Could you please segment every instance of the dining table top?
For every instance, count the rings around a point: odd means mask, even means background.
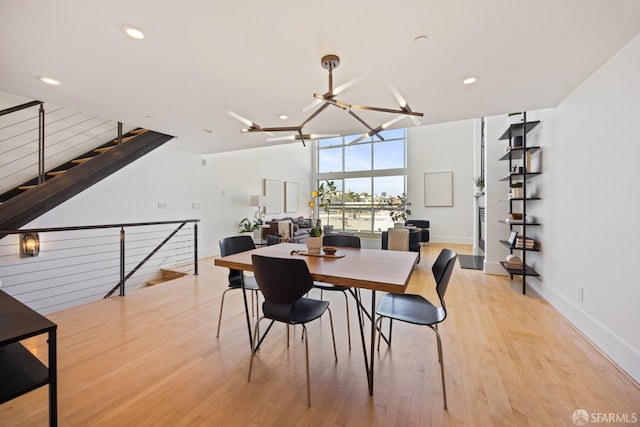
[[[344,286],[361,288],[398,294],[404,294],[418,259],[417,253],[413,252],[338,247],[334,257],[312,256],[301,254],[307,251],[306,245],[291,243],[280,243],[222,257],[216,258],[214,264],[220,266],[238,270],[253,271],[251,255],[256,254],[281,258],[296,258],[305,260],[313,280]]]

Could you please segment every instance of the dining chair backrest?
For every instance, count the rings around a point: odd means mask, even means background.
[[[265,299],[265,301],[283,305],[291,305],[307,293],[313,286],[313,281],[306,262],[302,259],[269,257],[255,254],[252,257],[254,276]]]
[[[457,255],[454,251],[444,248],[446,249],[442,249],[432,267],[432,271],[436,284],[436,290],[440,299],[441,303],[444,309],[444,296],[447,290],[449,281],[454,267]]]
[[[405,251],[409,251],[409,244],[410,230],[403,228],[389,228],[388,231],[388,243],[387,250]]]
[[[323,245],[330,246],[342,247],[361,248],[361,241],[358,236],[342,235],[337,234],[335,235],[325,235],[323,238]]]
[[[219,241],[220,251],[222,257],[254,249],[256,248],[255,244],[251,236],[245,235],[238,236],[235,236],[224,238]],[[229,274],[229,282],[232,283],[236,281],[240,281],[240,277],[242,276],[242,271],[233,269],[230,269]]]

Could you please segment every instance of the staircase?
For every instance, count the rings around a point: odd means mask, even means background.
[[[135,129],[124,136],[120,142],[116,139],[108,142],[68,162],[58,166],[46,172],[46,178],[44,182],[38,184],[38,177],[34,178],[0,195],[0,230],[18,229],[60,204],[170,140],[172,136],[143,129]]]
[[[168,269],[161,269],[161,273],[162,277],[160,279],[152,280],[147,282],[147,286],[151,286],[155,285],[176,279],[188,275],[188,274],[180,271]]]

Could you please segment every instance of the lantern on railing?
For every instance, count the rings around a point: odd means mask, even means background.
[[[38,255],[40,248],[40,244],[39,237],[38,233],[22,233],[20,236],[20,249],[21,257],[33,257]]]

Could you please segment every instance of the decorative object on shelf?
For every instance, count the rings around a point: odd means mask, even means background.
[[[411,205],[405,193],[403,193],[400,195],[395,197],[389,202],[389,206],[391,206],[390,215],[391,218],[394,223],[394,228],[403,228],[407,220],[407,215],[411,215],[411,211],[407,208]]]
[[[264,217],[265,214],[263,208],[266,207],[267,200],[265,196],[257,195],[250,195],[250,206],[257,208],[255,215],[254,213],[254,218],[261,221]]]
[[[508,114],[508,121],[509,125],[523,123],[523,113],[521,112],[513,112]]]
[[[518,257],[514,255],[511,254],[506,256],[506,261],[508,268],[516,270],[522,270],[523,268],[523,264],[522,260]]]
[[[322,247],[322,227],[314,227],[309,230],[309,236],[306,240],[306,244],[309,254],[319,254]]]
[[[524,198],[523,186],[523,182],[513,182],[510,186],[511,189],[510,198],[515,199],[519,199]]]
[[[38,233],[33,233],[24,233],[20,234],[20,253],[21,257],[34,257],[39,254],[40,246],[39,236]]]
[[[228,111],[229,115],[240,121],[248,127],[240,131],[244,133],[255,132],[291,132],[295,134],[280,138],[271,138],[267,141],[284,140],[300,140],[304,145],[306,140],[316,139],[324,137],[337,136],[336,134],[328,135],[303,134],[303,129],[306,125],[325,109],[330,106],[334,106],[346,112],[363,125],[373,134],[384,140],[379,133],[386,125],[376,128],[368,124],[352,110],[361,110],[395,114],[412,117],[422,117],[423,113],[415,112],[410,108],[406,101],[394,87],[389,88],[399,104],[400,109],[393,109],[350,104],[335,99],[337,95],[351,86],[362,80],[362,78],[357,78],[334,88],[333,83],[333,70],[340,65],[340,58],[334,53],[321,57],[321,67],[329,71],[328,91],[323,94],[314,93],[315,101],[303,109],[304,113],[320,105],[317,109],[298,126],[262,127],[232,111]],[[421,124],[415,119],[416,125]]]
[[[507,240],[508,244],[512,247],[514,246],[517,239],[518,234],[517,231],[513,230],[510,233],[509,237]]]

